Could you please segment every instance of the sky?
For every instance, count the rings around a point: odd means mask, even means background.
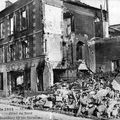
[[[120,13],[119,15],[120,7],[120,0],[108,0],[109,2],[109,21],[110,25],[116,24],[120,24]],[[101,3],[104,9],[106,5],[105,2],[107,0],[80,0],[81,2],[86,3],[92,6],[100,8],[100,5]],[[5,1],[7,0],[0,0],[0,11],[5,8]],[[18,0],[9,0],[14,3],[14,2]]]

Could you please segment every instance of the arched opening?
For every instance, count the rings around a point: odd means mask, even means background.
[[[76,60],[83,59],[83,45],[84,43],[80,41],[77,43],[76,50]]]

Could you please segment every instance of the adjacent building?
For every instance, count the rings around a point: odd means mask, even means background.
[[[19,0],[13,4],[7,2],[6,8],[0,12],[0,95],[5,96],[9,95],[17,91],[17,86],[22,83],[25,91],[32,91],[36,92],[44,90],[55,83],[64,78],[77,78],[77,71],[81,60],[84,60],[86,64],[91,70],[95,71],[96,68],[95,63],[96,62],[95,55],[95,49],[94,45],[91,52],[91,47],[89,47],[89,41],[95,37],[107,37],[108,33],[106,32],[108,27],[107,20],[107,11],[89,6],[85,4],[78,1],[66,0]]]
[[[76,0],[77,1],[69,0],[65,0],[63,4],[64,4],[63,19],[64,28],[63,37],[63,49],[68,49],[65,51],[68,51],[66,55],[67,56],[63,56],[63,61],[66,61],[67,65],[67,75],[65,76],[73,77],[71,78],[78,76],[74,74],[77,73],[78,68],[80,64],[79,60],[84,60],[84,61],[87,66],[91,71],[96,72],[96,63],[95,50],[95,46],[91,46],[90,44],[94,44],[94,40],[92,43],[91,41],[95,38],[102,38],[109,37],[108,32],[108,12],[104,10],[101,9],[95,8],[80,2]]]
[[[120,36],[120,24],[116,24],[114,25],[110,25],[109,28],[109,33],[111,37]]]
[[[94,45],[95,50],[94,48],[95,52],[95,65],[96,67],[95,72],[103,71],[104,72],[115,72],[115,71],[119,72],[120,70],[120,37],[119,36],[108,38],[101,38],[95,39],[90,42],[90,47],[92,51],[94,50],[92,49]]]

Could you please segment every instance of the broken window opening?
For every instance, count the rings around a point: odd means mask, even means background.
[[[83,47],[83,42],[79,41],[77,44],[76,53],[76,60],[82,60],[83,58],[83,53],[82,55],[83,49],[82,51]]]
[[[26,41],[22,41],[22,58],[29,58],[29,44],[28,40],[24,40]]]
[[[32,58],[33,56],[33,36],[32,35],[28,37],[28,49],[29,47],[28,52],[28,58]]]
[[[4,61],[6,64],[7,60],[7,46],[4,46]]]
[[[9,17],[11,18],[9,20],[10,24],[10,34],[11,36],[14,32],[14,19],[13,15]]]
[[[15,44],[15,60],[19,60],[20,58],[20,42],[18,40]]]
[[[22,11],[21,12],[21,30],[23,30],[27,28],[27,12],[28,11],[24,10]]]
[[[8,44],[7,49],[7,61],[8,63],[11,59],[11,55],[10,46]]]
[[[65,12],[63,16],[64,20],[64,31],[65,29],[64,33],[65,31],[65,36],[68,36],[72,33],[70,32],[74,32],[75,31],[74,20],[74,15],[73,17],[72,13],[66,12],[66,14]]]
[[[3,73],[0,73],[0,90],[3,90]]]
[[[1,22],[0,25],[0,38],[4,38],[5,36],[5,26],[4,22]]]
[[[3,51],[3,47],[0,47],[0,63],[3,63],[3,53],[4,55]]]
[[[10,45],[11,57],[11,61],[14,61],[15,59],[15,44],[11,44],[13,45]]]
[[[19,32],[20,30],[20,11],[19,10],[15,12],[15,32]]]

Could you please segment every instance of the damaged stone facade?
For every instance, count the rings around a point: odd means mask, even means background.
[[[6,8],[0,12],[0,63],[0,71],[1,75],[0,80],[0,95],[3,96],[7,96],[17,91],[18,90],[18,86],[21,78],[23,78],[23,80],[22,85],[25,91],[29,91],[29,90],[33,91],[37,91],[40,86],[41,82],[38,78],[38,74],[36,70],[38,64],[43,62],[45,57],[44,53],[43,44],[43,26],[42,19],[43,21],[42,5],[42,1],[36,0],[27,0],[21,1],[23,0],[18,0],[18,1]]]
[[[83,3],[76,1],[69,1],[67,0],[63,2],[63,27],[63,45],[63,63],[67,64],[67,72],[66,76],[67,78],[70,77],[71,74],[73,80],[74,77],[77,77],[78,68],[80,63],[79,61],[81,60],[85,61],[85,63],[89,69],[93,72],[97,71],[96,70],[96,62],[95,51],[95,47],[94,45],[92,46],[89,44],[95,44],[91,40],[98,37],[99,38],[108,37],[108,25],[107,27],[108,16],[107,11],[94,8]],[[73,72],[73,76],[72,74]],[[76,72],[76,76],[75,74]]]
[[[23,78],[24,91],[32,91],[36,92],[40,91],[45,90],[50,86],[62,79],[71,78],[77,78],[77,72],[80,62],[80,61],[84,60],[87,66],[94,72],[96,67],[95,60],[95,47],[93,46],[91,51],[88,43],[89,40],[95,37],[104,37],[103,30],[103,22],[107,22],[107,12],[103,10],[101,13],[101,10],[87,5],[80,2],[73,1],[49,0],[27,0],[21,1],[23,0],[19,0],[7,8],[0,12],[0,40],[1,38],[0,45],[0,87],[1,91],[0,92],[1,96],[5,95],[5,96],[9,95],[17,90],[17,78]],[[104,20],[100,17],[103,16]]]
[[[101,39],[103,38],[96,39],[92,42],[94,43],[90,45],[93,47],[94,45],[95,49],[96,65],[96,72],[99,72],[100,70],[104,72],[119,72],[120,68],[120,48],[119,50],[120,46],[120,38],[118,35],[117,37],[105,38]]]

